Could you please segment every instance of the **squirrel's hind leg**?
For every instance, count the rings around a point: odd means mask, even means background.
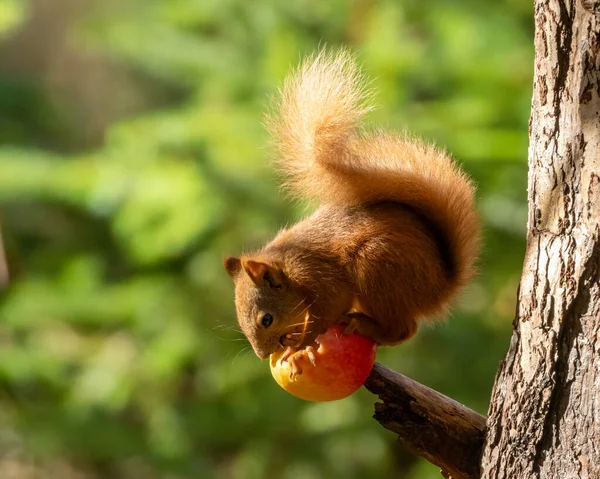
[[[401,343],[411,338],[416,332],[417,326],[415,321],[403,321],[400,323],[404,326],[401,331],[396,331],[393,333],[387,330],[374,319],[363,313],[357,312],[351,312],[346,315],[348,322],[343,334],[351,334],[355,332],[369,338],[380,345],[392,345]]]

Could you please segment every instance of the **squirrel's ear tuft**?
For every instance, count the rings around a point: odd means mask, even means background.
[[[284,273],[278,266],[245,258],[242,258],[241,263],[244,270],[257,286],[268,286],[275,289],[282,288],[284,281]]]
[[[239,258],[233,257],[227,257],[224,261],[224,266],[227,272],[231,278],[235,278],[241,269],[241,262]]]

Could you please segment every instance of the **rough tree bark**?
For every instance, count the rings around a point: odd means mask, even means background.
[[[599,231],[600,209],[600,0],[535,0],[535,46],[536,50],[532,112],[530,123],[528,243],[520,287],[513,335],[507,355],[499,370],[492,395],[487,434],[481,466],[483,478],[550,478],[555,479],[600,478],[600,244]]]

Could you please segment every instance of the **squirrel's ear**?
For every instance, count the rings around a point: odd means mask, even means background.
[[[279,267],[263,262],[251,260],[246,258],[242,258],[241,263],[244,270],[257,286],[265,286],[267,285],[272,288],[281,288],[284,283],[284,276],[283,272]]]
[[[241,262],[239,258],[233,257],[227,257],[224,261],[224,266],[227,272],[231,278],[235,278],[241,269]]]

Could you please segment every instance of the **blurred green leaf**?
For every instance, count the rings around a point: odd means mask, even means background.
[[[379,108],[368,117],[372,125],[407,130],[446,147],[475,179],[486,239],[477,278],[466,290],[448,322],[424,329],[413,340],[396,348],[379,348],[378,360],[485,413],[496,366],[506,352],[523,253],[526,218],[527,133],[533,61],[532,9],[517,1],[341,1],[141,0],[53,3],[0,0],[0,34],[8,41],[0,56],[0,214],[14,283],[0,299],[1,435],[25,462],[40,463],[48,477],[173,478],[306,478],[439,477],[439,469],[398,449],[393,436],[371,419],[375,398],[363,390],[338,403],[310,404],[290,396],[272,380],[267,363],[257,360],[235,321],[232,283],[222,267],[223,257],[260,246],[282,227],[307,214],[308,206],[288,201],[270,164],[273,153],[261,121],[273,94],[301,57],[321,46],[350,45],[372,78]]]

